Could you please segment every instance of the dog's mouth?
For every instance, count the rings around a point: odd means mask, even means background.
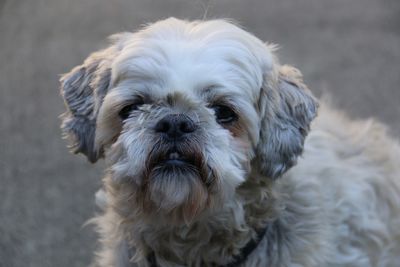
[[[161,159],[160,164],[163,165],[177,166],[194,165],[194,159],[191,157],[186,156],[179,152],[175,149],[173,149],[166,153],[164,159]]]
[[[155,145],[149,154],[146,163],[145,171],[143,176],[147,182],[154,181],[158,179],[165,179],[171,181],[175,179],[187,179],[190,177],[195,177],[200,180],[207,187],[211,186],[216,179],[215,173],[206,161],[203,150],[199,144],[186,142],[188,143],[181,144],[155,143]]]
[[[190,151],[184,150],[177,146],[172,146],[166,149],[155,149],[149,156],[147,162],[147,170],[151,172],[156,169],[159,170],[182,171],[186,169],[197,170],[201,169],[203,165],[203,158],[201,154],[195,151],[197,150]]]

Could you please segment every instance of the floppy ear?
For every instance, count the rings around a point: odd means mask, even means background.
[[[63,134],[69,141],[69,147],[73,153],[82,153],[87,156],[88,160],[93,163],[101,157],[103,152],[101,148],[95,149],[94,142],[96,127],[96,119],[98,111],[105,95],[109,89],[111,72],[111,64],[119,49],[115,44],[108,48],[94,53],[86,59],[82,65],[76,67],[66,74],[62,76],[60,80],[61,86],[61,94],[64,100],[67,111],[61,115],[62,123],[61,127]]]
[[[275,82],[265,81],[262,90],[260,98],[261,121],[260,128],[260,137],[256,152],[256,163],[261,173],[266,176],[272,178],[277,178],[295,164],[298,156],[302,153],[305,138],[310,128],[310,124],[317,112],[318,104],[312,94],[303,83],[301,73],[296,69],[286,65],[280,67],[278,71],[278,78]]]

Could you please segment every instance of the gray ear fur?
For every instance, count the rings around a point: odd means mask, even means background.
[[[98,111],[103,99],[109,88],[111,72],[111,63],[117,51],[116,46],[112,46],[104,50],[91,54],[82,65],[76,67],[66,74],[62,76],[60,80],[61,86],[61,94],[64,100],[67,111],[61,115],[62,123],[61,127],[63,134],[69,141],[71,151],[75,153],[82,153],[87,156],[88,160],[93,163],[97,161],[102,155],[101,149],[95,149],[94,142],[96,126],[96,119]]]
[[[260,99],[261,121],[260,139],[256,151],[256,163],[261,173],[266,176],[272,178],[276,178],[280,176],[291,167],[296,164],[297,158],[302,152],[305,138],[310,128],[310,124],[316,115],[318,106],[317,102],[307,87],[303,84],[301,74],[297,69],[289,66],[281,66],[279,70],[278,79],[273,86],[266,85],[262,90]]]

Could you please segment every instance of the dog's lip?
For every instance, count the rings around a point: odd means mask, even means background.
[[[177,165],[190,164],[192,163],[190,159],[184,156],[180,153],[177,151],[174,150],[167,153],[166,157],[163,161],[163,163],[173,165]]]
[[[168,159],[164,161],[164,164],[171,165],[179,166],[188,164],[190,162],[184,161],[186,160],[174,159]]]

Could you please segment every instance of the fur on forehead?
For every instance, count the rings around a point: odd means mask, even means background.
[[[153,88],[162,88],[162,95],[170,90],[200,90],[212,86],[223,86],[228,88],[231,93],[245,94],[251,102],[255,103],[259,97],[264,74],[271,72],[275,60],[272,54],[272,46],[268,47],[257,38],[228,21],[224,20],[198,21],[191,22],[171,18],[150,25],[137,33],[133,34],[122,43],[123,48],[112,65],[111,85],[115,86],[128,79],[133,82],[140,83],[154,83]]]

